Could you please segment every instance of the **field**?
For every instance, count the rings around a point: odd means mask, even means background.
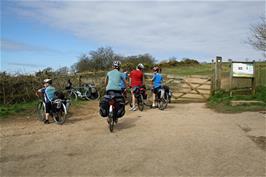
[[[168,68],[162,68],[162,72],[166,74],[171,74],[183,76],[194,75],[207,75],[211,76],[212,72],[211,64],[202,64],[198,65],[184,66],[179,66]]]

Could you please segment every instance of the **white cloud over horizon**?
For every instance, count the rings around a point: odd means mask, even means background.
[[[20,1],[11,9],[20,16],[32,19],[48,25],[54,28],[69,32],[80,39],[87,41],[92,41],[100,45],[115,47],[121,53],[126,55],[142,53],[149,53],[153,55],[166,56],[170,57],[175,56],[193,57],[203,59],[214,57],[219,54],[225,58],[242,59],[248,58],[255,59],[262,58],[261,52],[255,50],[245,42],[250,34],[250,25],[258,23],[260,17],[265,16],[265,1],[237,1],[233,2],[225,1],[218,1],[214,2],[206,1],[193,2],[177,1],[171,1],[165,2],[161,1],[131,2],[118,2],[60,1],[55,2],[49,1]]]

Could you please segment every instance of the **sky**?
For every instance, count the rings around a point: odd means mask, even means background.
[[[78,61],[78,57],[82,54],[101,47],[112,47],[114,52],[124,56],[148,53],[155,57],[158,61],[174,57],[179,59],[186,58],[194,58],[202,62],[209,62],[217,56],[222,56],[225,60],[230,59],[241,61],[246,59],[255,60],[263,59],[262,52],[256,50],[246,42],[251,34],[250,27],[260,22],[260,18],[265,16],[265,1],[232,1],[222,0],[204,1],[200,0],[188,1],[171,0],[167,1],[138,0],[132,1],[94,1],[84,0],[76,1],[70,0],[66,1],[28,0],[1,0],[1,71],[25,73],[34,72],[47,67],[51,67],[55,69],[65,66],[69,67]]]

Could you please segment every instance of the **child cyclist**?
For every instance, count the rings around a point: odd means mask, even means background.
[[[45,114],[45,118],[44,122],[45,124],[49,124],[49,114],[52,108],[52,101],[53,101],[55,97],[55,93],[56,91],[54,87],[52,85],[52,80],[50,79],[45,79],[43,82],[44,87],[38,90],[36,94],[37,96],[39,92],[40,93],[44,96],[45,108],[46,109],[45,112],[46,112]]]
[[[155,102],[156,98],[156,96],[158,93],[159,89],[163,88],[162,87],[163,78],[161,74],[160,73],[160,68],[158,66],[154,66],[153,68],[154,74],[152,80],[152,92],[153,92],[152,96],[153,100],[152,107],[155,108],[156,106]]]

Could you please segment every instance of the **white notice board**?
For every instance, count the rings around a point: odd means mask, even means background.
[[[232,72],[233,72],[232,76],[235,77],[252,77],[250,78],[254,77],[254,64],[252,63],[232,63]]]

